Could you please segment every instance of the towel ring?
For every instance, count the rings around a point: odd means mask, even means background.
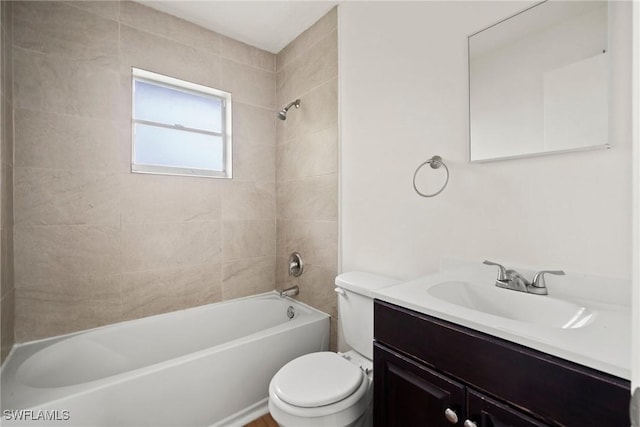
[[[446,187],[448,183],[449,179],[449,171],[447,166],[443,162],[441,157],[436,155],[419,165],[415,171],[413,177],[413,187],[417,194],[423,197],[433,197],[441,193]],[[441,189],[436,192],[432,194],[427,194],[423,193],[417,188],[416,183],[416,177],[420,169],[428,163],[432,169],[437,169],[443,166],[446,172],[446,179]]]

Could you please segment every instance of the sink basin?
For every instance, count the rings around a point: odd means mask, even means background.
[[[593,321],[595,313],[587,307],[568,301],[547,296],[535,295],[496,287],[489,285],[482,285],[461,281],[446,281],[427,288],[427,293],[434,298],[472,310],[508,319],[556,328],[567,329],[584,327]]]
[[[473,330],[623,378],[630,378],[631,341],[630,318],[632,310],[629,304],[630,281],[569,272],[561,278],[549,277],[549,295],[537,295],[495,287],[496,271],[476,262],[467,262],[453,259],[443,261],[440,271],[391,286],[372,291],[372,295],[382,304],[391,304],[436,319]],[[536,270],[516,268],[525,277],[532,278]],[[433,343],[433,345],[446,345],[446,343]]]

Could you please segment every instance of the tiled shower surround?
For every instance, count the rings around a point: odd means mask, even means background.
[[[287,267],[279,260],[290,246],[307,255],[308,266],[299,299],[335,315],[335,302],[329,299],[337,264],[337,51],[335,9],[299,37],[277,56],[133,2],[14,2],[13,7],[13,41],[15,148],[14,186],[15,342],[22,342],[116,322],[272,290]],[[232,92],[233,100],[233,173],[233,180],[137,174],[130,173],[131,131],[131,66]],[[285,129],[277,128],[275,113],[288,98],[302,97],[302,109],[290,113]],[[307,64],[312,59],[322,66]]]
[[[334,281],[337,273],[338,247],[337,199],[338,185],[338,101],[337,12],[335,8],[276,55],[277,105],[284,105],[300,97],[302,107],[290,110],[285,121],[277,121],[277,285],[279,289],[298,284],[301,290],[299,299],[332,315],[332,343],[336,343],[337,319],[336,298]],[[305,265],[304,275],[296,278],[288,275],[288,256],[294,251],[300,251]]]

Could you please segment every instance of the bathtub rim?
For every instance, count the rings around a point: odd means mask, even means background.
[[[158,317],[176,314],[186,311],[194,311],[203,310],[212,305],[221,305],[249,299],[258,299],[270,296],[275,295],[282,299],[291,301],[304,307],[311,311],[314,311],[332,317],[331,315],[307,304],[299,300],[289,297],[280,297],[279,292],[275,290],[265,292],[227,300],[174,310],[131,319],[129,319],[85,329],[54,336],[36,339],[19,343],[14,343],[9,353],[0,366],[0,375],[1,375],[7,362],[16,349],[29,345],[42,344],[49,341],[59,341],[77,335],[101,330],[116,326]]]

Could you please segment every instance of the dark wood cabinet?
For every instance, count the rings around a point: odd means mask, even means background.
[[[445,321],[384,302],[376,300],[374,311],[374,418],[376,427],[399,426],[525,427],[558,426],[628,427],[630,423],[628,413],[631,386],[628,381],[531,349]]]
[[[467,410],[469,414],[468,419],[478,427],[542,427],[549,425],[538,421],[506,405],[473,390],[468,390],[467,397]]]
[[[379,382],[374,388],[374,393],[380,392],[379,400],[385,403],[381,405],[374,405],[374,417],[378,420],[383,420],[382,425],[402,427],[409,426],[439,427],[451,425],[446,417],[448,413],[450,417],[464,418],[464,412],[466,391],[465,386],[394,352],[375,344],[374,349],[374,372],[380,372]]]

